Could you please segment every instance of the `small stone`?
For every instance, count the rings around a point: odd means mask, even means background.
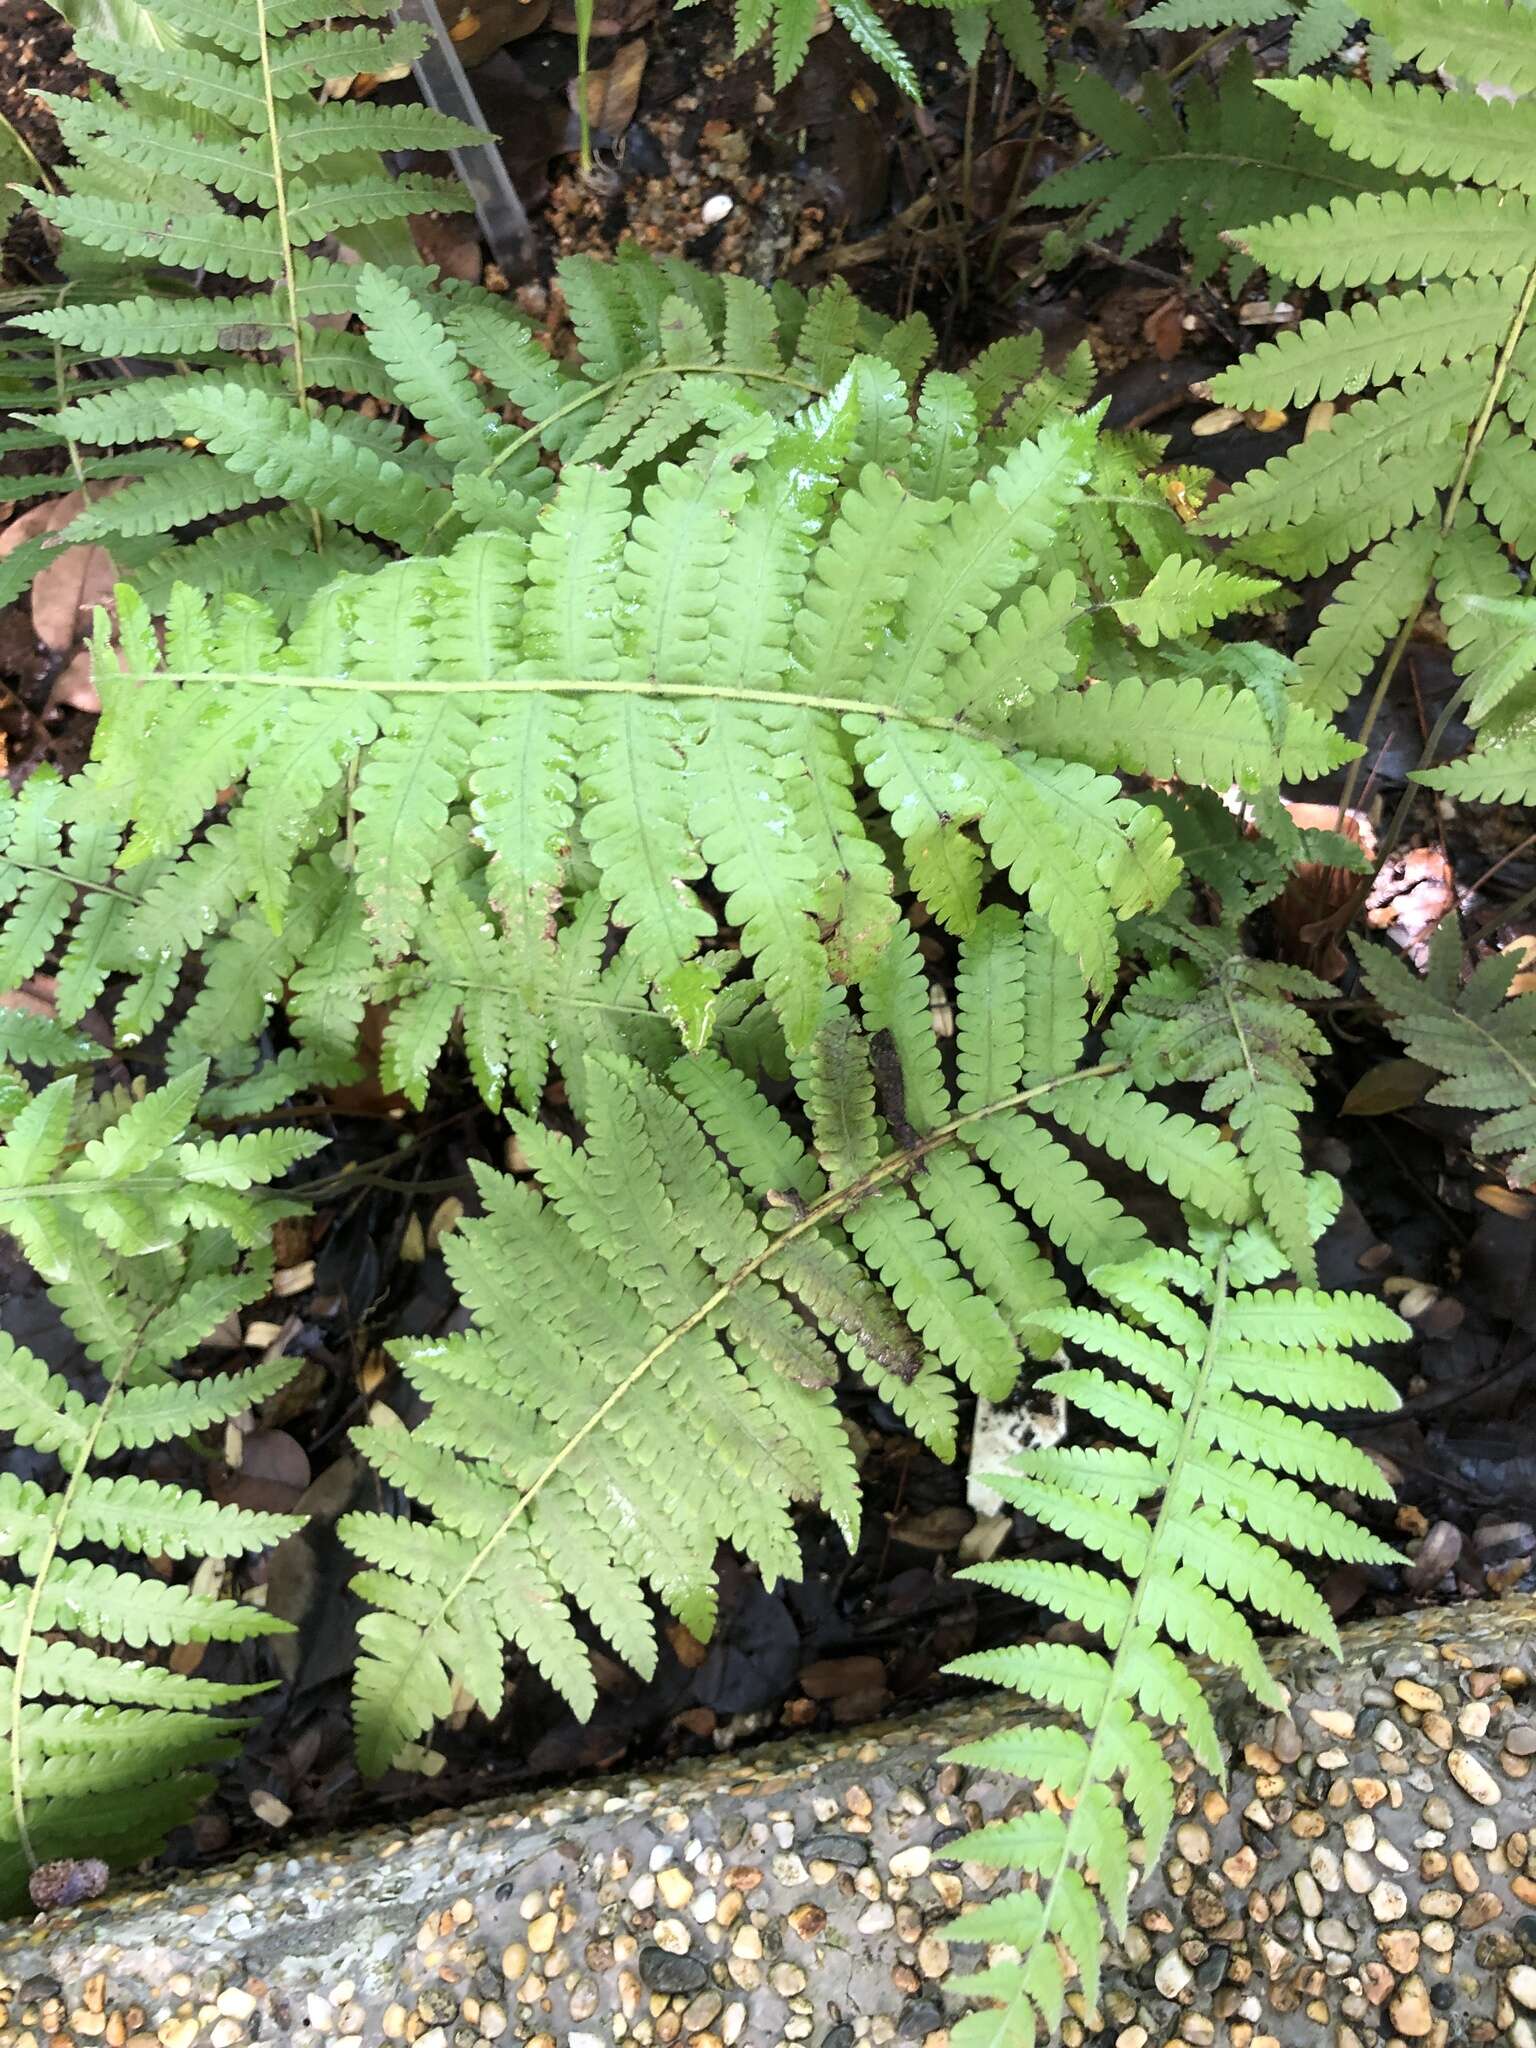
[[[686,1926],[678,1919],[666,1918],[657,1921],[652,1931],[652,1937],[655,1944],[664,1950],[675,1955],[687,1954],[691,1946],[691,1935]]]
[[[1391,1922],[1403,1918],[1409,1908],[1407,1896],[1401,1885],[1384,1880],[1374,1885],[1369,1894],[1369,1903],[1374,1916],[1378,1922]]]
[[[640,1950],[637,1960],[637,1970],[646,1987],[661,1994],[690,1996],[704,1988],[708,1981],[708,1973],[702,1961],[691,1955],[673,1953],[658,1946],[648,1945]]]
[[[931,1860],[931,1849],[925,1844],[916,1844],[897,1852],[890,1860],[889,1868],[891,1876],[903,1880],[910,1880],[922,1876],[928,1870]]]
[[[1414,1975],[1407,1978],[1389,2006],[1389,2016],[1400,2034],[1409,2038],[1422,2037],[1430,2032],[1434,2023],[1434,2013],[1423,1978]]]
[[[481,2006],[478,2023],[479,2030],[482,2036],[488,2039],[497,2039],[506,2032],[509,2021],[505,2008],[496,2001],[488,2001]]]
[[[851,1868],[861,1867],[868,1862],[870,1851],[868,1838],[842,1833],[824,1833],[812,1837],[803,1846],[802,1854],[806,1860],[817,1860]]]
[[[795,1964],[785,1961],[776,1964],[769,1970],[769,1982],[773,1989],[781,1996],[787,1999],[795,1997],[805,1990],[808,1981],[805,1971]]]
[[[697,1994],[688,2004],[682,2015],[683,2031],[689,2034],[699,2033],[710,2027],[723,2011],[725,2002],[722,1994],[711,1985]]]
[[[248,2019],[256,2011],[257,2001],[251,1993],[238,1987],[230,1987],[220,1992],[215,2002],[220,2014],[241,2021]]]
[[[163,2048],[191,2048],[200,2030],[198,2020],[189,2016],[176,2016],[164,2023],[158,2030],[158,2038]]]
[[[1417,1969],[1420,1958],[1420,1937],[1417,1931],[1410,1929],[1394,1929],[1377,1937],[1377,1946],[1391,1968],[1399,1975],[1406,1975]]]
[[[1347,1923],[1336,1917],[1326,1917],[1318,1921],[1316,1932],[1320,1943],[1326,1948],[1345,1953],[1353,1953],[1354,1936]]]
[[[527,1931],[527,1945],[534,1955],[546,1954],[553,1948],[558,1932],[558,1917],[556,1913],[546,1911],[530,1922]]]
[[[1512,1999],[1526,2010],[1536,2010],[1536,1967],[1522,1964],[1511,1969],[1506,1980],[1505,1987]]]
[[[738,1957],[751,1960],[760,1960],[764,1953],[761,1932],[749,1923],[742,1926],[734,1937],[732,1945],[732,1953]]]
[[[870,1904],[856,1922],[856,1930],[862,1934],[874,1934],[886,1932],[893,1927],[895,1918],[894,1909],[889,1902],[881,1900]]]
[[[1520,1758],[1536,1755],[1536,1726],[1528,1723],[1517,1723],[1508,1729],[1503,1738],[1503,1747],[1511,1755]]]
[[[1345,1882],[1349,1889],[1358,1895],[1368,1894],[1376,1881],[1373,1868],[1363,1855],[1353,1850],[1347,1850],[1342,1859],[1342,1869]]]
[[[1293,1881],[1297,1902],[1308,1919],[1316,1919],[1322,1914],[1324,1902],[1323,1895],[1315,1878],[1308,1869],[1296,1873]]]
[[[1420,1900],[1420,1910],[1429,1918],[1444,1919],[1453,1919],[1461,1912],[1464,1901],[1460,1894],[1446,1889],[1437,1889],[1424,1892]]]
[[[1448,1754],[1447,1767],[1455,1781],[1468,1796],[1481,1805],[1492,1806],[1499,1804],[1501,1796],[1498,1784],[1483,1764],[1465,1749],[1454,1749]]]
[[[665,1905],[672,1911],[677,1911],[687,1904],[692,1897],[694,1888],[691,1880],[684,1871],[676,1866],[668,1865],[656,1874],[656,1887]]]
[[[1349,1817],[1344,1826],[1343,1833],[1347,1847],[1359,1852],[1366,1852],[1373,1848],[1376,1838],[1376,1827],[1373,1819],[1367,1814],[1357,1814]]]
[[[1393,1691],[1397,1699],[1421,1712],[1428,1712],[1442,1709],[1443,1702],[1440,1694],[1425,1684],[1409,1679],[1401,1679],[1394,1684]]]
[[[1490,1705],[1485,1701],[1470,1701],[1462,1707],[1458,1713],[1456,1723],[1459,1732],[1470,1740],[1479,1740],[1486,1735],[1492,1719]]]
[[[1178,1852],[1192,1866],[1201,1867],[1209,1863],[1211,1855],[1211,1839],[1206,1829],[1192,1820],[1181,1824],[1176,1831],[1175,1839]]]
[[[940,1979],[948,1974],[950,1965],[950,1952],[947,1942],[938,1935],[931,1934],[926,1936],[919,1942],[917,1952],[918,1966],[923,1976],[930,1979]]]
[[[1245,1889],[1252,1884],[1258,1868],[1257,1853],[1250,1847],[1246,1845],[1224,1861],[1221,1867],[1229,1882],[1239,1889]]]
[[[1176,1999],[1193,1984],[1193,1971],[1176,1949],[1163,1956],[1157,1965],[1154,1975],[1154,1982],[1159,1992],[1166,1998]]]
[[[1355,1715],[1341,1710],[1327,1709],[1310,1709],[1308,1718],[1318,1727],[1328,1734],[1347,1741],[1354,1736],[1356,1725]]]

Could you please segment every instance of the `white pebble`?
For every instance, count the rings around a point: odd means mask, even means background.
[[[734,202],[729,194],[717,193],[706,199],[701,209],[701,218],[705,226],[713,226],[726,219],[733,210]]]

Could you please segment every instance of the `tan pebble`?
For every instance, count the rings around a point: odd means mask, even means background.
[[[1422,1712],[1437,1710],[1444,1706],[1441,1695],[1427,1685],[1411,1679],[1401,1679],[1394,1684],[1393,1691],[1395,1696],[1405,1704]]]
[[[546,1911],[530,1922],[527,1931],[527,1945],[534,1955],[546,1955],[553,1949],[558,1933],[558,1914]]]
[[[515,1942],[503,1949],[501,1961],[502,1972],[505,1977],[514,1981],[520,1979],[526,1971],[529,1959],[527,1950],[523,1943]]]
[[[1186,1821],[1177,1828],[1175,1838],[1179,1853],[1191,1865],[1201,1867],[1209,1862],[1211,1854],[1211,1844],[1209,1835],[1205,1828],[1192,1821]]]
[[[1368,1814],[1351,1815],[1343,1828],[1343,1836],[1347,1847],[1358,1852],[1365,1852],[1373,1848],[1376,1837],[1375,1823]]]
[[[859,1917],[856,1923],[856,1930],[862,1934],[877,1934],[890,1930],[894,1924],[894,1910],[890,1903],[882,1900],[871,1903]]]
[[[1444,1920],[1453,1919],[1461,1912],[1464,1902],[1461,1894],[1445,1889],[1437,1889],[1424,1892],[1419,1903],[1421,1911],[1430,1918]]]
[[[1324,1814],[1313,1809],[1301,1809],[1293,1817],[1289,1827],[1294,1837],[1305,1840],[1318,1840],[1327,1832],[1327,1820]]]
[[[1381,1779],[1360,1777],[1351,1780],[1351,1788],[1359,1805],[1367,1811],[1371,1811],[1384,1800],[1388,1798],[1388,1787]]]
[[[931,1849],[925,1844],[914,1844],[897,1852],[890,1860],[889,1869],[892,1876],[901,1880],[912,1880],[925,1874],[931,1862]]]
[[[1457,1726],[1460,1733],[1471,1740],[1479,1740],[1487,1733],[1492,1717],[1491,1707],[1487,1701],[1471,1701],[1462,1706],[1457,1715]]]
[[[1251,1884],[1258,1868],[1257,1853],[1246,1845],[1223,1862],[1221,1868],[1228,1881],[1240,1889],[1244,1889]]]
[[[393,2041],[405,2038],[409,2017],[407,2010],[402,2004],[395,2002],[387,2006],[381,2018],[381,2029],[386,2039]]]
[[[693,1883],[684,1871],[677,1867],[669,1865],[662,1868],[656,1875],[656,1886],[665,1905],[672,1911],[679,1910],[688,1903],[693,1894]]]
[[[941,1903],[951,1912],[959,1911],[964,1899],[964,1886],[961,1878],[952,1872],[929,1871],[928,1881]]]
[[[1447,1750],[1454,1744],[1455,1733],[1452,1723],[1443,1713],[1430,1713],[1425,1715],[1422,1724],[1423,1733],[1438,1749]]]
[[[1332,1771],[1345,1769],[1349,1762],[1349,1754],[1345,1751],[1334,1747],[1319,1753],[1317,1760],[1318,1766],[1323,1769]]]
[[[1389,2016],[1400,2034],[1411,2039],[1423,2037],[1431,2031],[1434,2023],[1434,2014],[1427,1987],[1421,1977],[1414,1975],[1407,1978],[1389,2006]]]
[[[1348,1740],[1354,1736],[1356,1727],[1356,1716],[1339,1709],[1310,1709],[1308,1716],[1312,1723],[1325,1732],[1342,1740]]]
[[[722,1929],[728,1929],[735,1924],[745,1906],[745,1899],[742,1892],[733,1889],[726,1891],[719,1903],[715,1919]]]
[[[820,1906],[810,1902],[793,1908],[787,1917],[790,1927],[803,1940],[811,1941],[823,1931],[827,1923],[827,1912]]]
[[[734,1866],[725,1873],[725,1884],[743,1894],[750,1894],[763,1883],[763,1873],[761,1868],[750,1866]]]
[[[157,2032],[162,2048],[190,2048],[200,2030],[198,2020],[181,2014],[172,2018],[161,2025]]]
[[[727,2006],[720,2028],[721,2039],[726,2048],[733,2048],[733,2044],[740,2039],[747,2017],[747,2008],[742,2002],[736,2001]]]
[[[1373,2006],[1380,2007],[1392,1993],[1398,1980],[1392,1971],[1383,1963],[1372,1961],[1362,1965],[1360,1972],[1362,1988],[1366,1997]]]
[[[734,1938],[732,1945],[732,1953],[739,1957],[757,1960],[762,1958],[764,1952],[761,1932],[748,1922],[740,1928]]]
[[[950,1966],[950,1953],[947,1941],[936,1935],[928,1935],[918,1944],[917,1955],[919,1969],[926,1978],[940,1979],[948,1974]]]
[[[873,1813],[873,1803],[868,1793],[862,1787],[854,1786],[846,1791],[844,1803],[848,1811],[858,1815],[867,1817]]]
[[[1383,1880],[1373,1887],[1369,1895],[1369,1902],[1373,1913],[1379,1922],[1391,1922],[1401,1919],[1409,1909],[1407,1896],[1401,1885]]]
[[[244,2027],[233,2018],[223,2017],[215,2022],[209,2034],[210,2048],[235,2048],[247,2039]]]
[[[1469,1752],[1463,1749],[1453,1749],[1448,1755],[1447,1766],[1454,1780],[1468,1796],[1481,1805],[1493,1806],[1499,1803],[1501,1796],[1498,1784],[1484,1765]]]
[[[1451,1860],[1451,1871],[1453,1879],[1463,1893],[1470,1895],[1480,1891],[1481,1880],[1474,1864],[1465,1851],[1459,1850],[1453,1853]]]
[[[250,2018],[257,2009],[257,1999],[248,1991],[238,1987],[230,1987],[220,1992],[215,2002],[220,2015],[243,2021]]]
[[[1420,1936],[1415,1929],[1392,1929],[1377,1936],[1377,1946],[1388,1964],[1399,1975],[1407,1975],[1417,1968],[1420,1958]]]
[[[683,1921],[672,1918],[664,1918],[657,1921],[652,1931],[652,1938],[656,1945],[671,1953],[680,1955],[688,1953],[691,1945],[691,1935]]]
[[[1467,1932],[1477,1931],[1501,1916],[1503,1912],[1503,1903],[1495,1892],[1481,1891],[1469,1899],[1460,1921],[1461,1928]]]
[[[489,2000],[481,2006],[478,2023],[478,2030],[485,2039],[497,2039],[505,2032],[509,2023],[509,2018],[504,2006]]]

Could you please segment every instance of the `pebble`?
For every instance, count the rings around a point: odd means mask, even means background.
[[[1434,2025],[1434,2013],[1427,1989],[1421,1977],[1414,1975],[1407,1978],[1389,2005],[1389,2016],[1400,2034],[1409,2038],[1417,2038],[1428,2034]]]
[[[806,1860],[815,1860],[851,1868],[861,1867],[869,1861],[869,1842],[864,1837],[842,1833],[825,1833],[814,1836],[803,1845],[803,1854]]]
[[[553,1912],[544,1912],[531,1921],[527,1929],[526,1939],[529,1949],[536,1955],[548,1954],[553,1948],[558,1932],[558,1916]]]
[[[895,1916],[893,1905],[884,1900],[870,1904],[856,1922],[857,1931],[862,1934],[873,1934],[886,1932],[894,1926]]]
[[[1172,1999],[1177,1998],[1193,1984],[1193,1971],[1177,1951],[1171,1951],[1160,1959],[1154,1974],[1154,1982],[1158,1991],[1165,1997]]]
[[[1407,1894],[1401,1886],[1393,1882],[1383,1880],[1373,1886],[1369,1894],[1369,1903],[1374,1916],[1380,1922],[1389,1922],[1401,1919],[1408,1910]]]
[[[661,1947],[647,1945],[640,1950],[637,1960],[638,1973],[648,1989],[668,1995],[691,1995],[703,1989],[708,1981],[708,1973],[701,1959],[690,1955],[672,1953]]]
[[[1455,1781],[1467,1795],[1481,1805],[1493,1806],[1499,1803],[1501,1795],[1497,1782],[1482,1763],[1465,1749],[1452,1749],[1447,1758],[1447,1767]]]
[[[1536,1967],[1521,1964],[1510,1970],[1504,1986],[1512,1999],[1526,2010],[1536,2010]]]
[[[900,1850],[890,1860],[889,1868],[891,1876],[903,1880],[910,1880],[924,1875],[928,1869],[931,1861],[931,1850],[927,1845],[919,1844]]]

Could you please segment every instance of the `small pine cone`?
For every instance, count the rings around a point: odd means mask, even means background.
[[[61,1859],[40,1865],[30,1874],[29,1889],[33,1903],[43,1911],[71,1906],[97,1896],[105,1890],[109,1874],[107,1865],[99,1859]]]

